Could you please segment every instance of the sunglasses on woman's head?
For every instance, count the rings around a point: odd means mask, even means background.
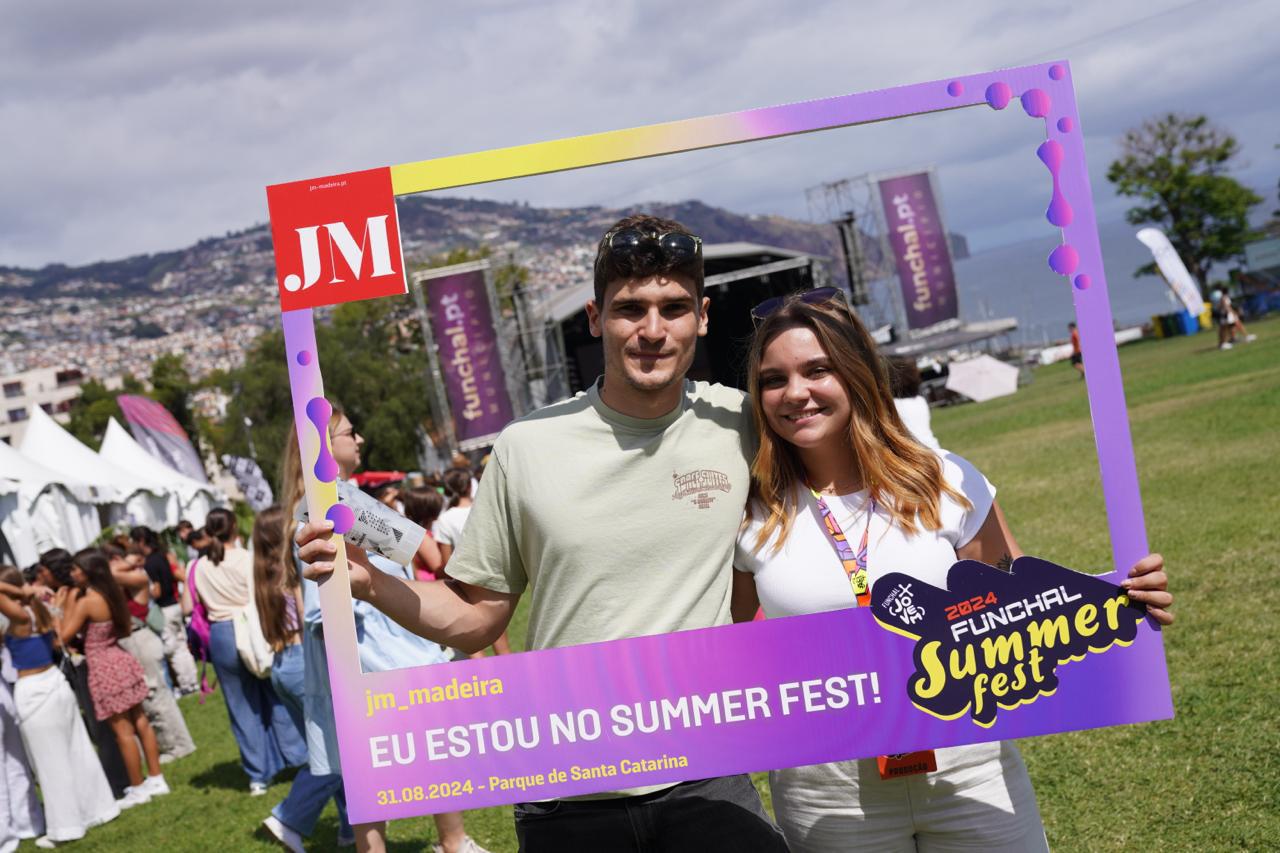
[[[793,299],[811,305],[817,305],[834,300],[844,304],[844,291],[834,287],[824,287],[772,297],[763,301],[750,310],[751,316],[756,323],[762,321],[779,310],[788,300]]]
[[[622,260],[629,260],[642,251],[655,246],[669,264],[679,266],[692,260],[700,255],[702,242],[699,237],[681,232],[669,232],[659,233],[633,228],[624,228],[608,234],[606,239],[610,252]]]

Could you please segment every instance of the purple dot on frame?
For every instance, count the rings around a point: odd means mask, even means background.
[[[1035,117],[1043,117],[1048,114],[1051,104],[1050,96],[1042,89],[1033,88],[1023,93],[1021,97],[1021,103],[1028,116]]]
[[[299,365],[306,366],[310,364],[312,360],[311,353],[307,350],[300,350],[296,356],[296,360]]]
[[[1055,248],[1051,253],[1048,259],[1049,266],[1055,272],[1064,276],[1069,276],[1076,271],[1079,261],[1079,255],[1076,249],[1069,244],[1064,243]]]
[[[1054,64],[1048,69],[1048,74],[1051,79],[1056,81],[1062,79],[1065,75],[1065,67],[1060,64]]]
[[[948,84],[947,89],[948,94],[954,97],[958,97],[964,93],[964,86],[962,82],[958,81],[953,81]]]
[[[1070,133],[1074,128],[1074,121],[1068,116],[1064,116],[1058,120],[1057,125],[1058,130],[1063,133]]]
[[[1091,280],[1089,275],[1085,274],[1081,274],[1076,276],[1073,282],[1074,287],[1079,290],[1087,290],[1091,285]]]
[[[324,397],[313,397],[305,406],[306,414],[317,434],[319,449],[314,469],[315,477],[322,482],[333,482],[339,474],[339,467],[331,453],[327,436],[329,420],[332,414],[332,407]]]
[[[1011,88],[1005,82],[995,82],[988,86],[985,93],[985,97],[988,103],[993,109],[1002,110],[1007,106],[1012,96]]]
[[[354,523],[354,515],[351,509],[344,505],[339,503],[330,507],[326,514],[326,519],[330,521],[334,524],[334,532],[343,535],[350,531]]]

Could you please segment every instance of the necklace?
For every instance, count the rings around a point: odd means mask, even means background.
[[[843,486],[838,482],[833,482],[831,486],[820,488],[816,488],[812,490],[825,495],[838,495],[854,493],[861,490],[862,486],[861,481],[856,481],[853,486],[847,488]]]

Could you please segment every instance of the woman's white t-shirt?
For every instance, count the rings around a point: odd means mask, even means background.
[[[1035,797],[1022,760],[1011,741],[937,749],[937,771],[888,781],[880,780],[874,759],[844,761],[772,771],[770,780],[776,814],[792,850],[817,853],[925,848],[911,838],[927,829],[939,840],[994,850],[1047,850]],[[800,510],[782,547],[773,553],[771,541],[757,551],[754,543],[764,521],[754,517],[739,535],[734,568],[753,574],[763,611],[772,618],[851,608],[856,605],[846,574],[822,526],[821,517],[811,493],[801,485],[797,492]],[[908,535],[892,524],[890,514],[879,505],[870,521],[868,541],[868,573],[871,584],[890,572],[900,572],[945,589],[948,570],[957,559],[956,550],[971,541],[989,515],[996,490],[974,466],[957,455],[939,449],[945,481],[972,502],[970,509],[944,493],[940,504],[941,529]],[[868,521],[868,492],[824,498],[850,541],[856,546]]]
[[[931,428],[931,411],[925,398],[921,396],[906,398],[894,398],[894,404],[900,418],[916,440],[927,447],[936,450],[940,450],[940,445]]]
[[[856,606],[848,578],[824,530],[817,505],[809,491],[801,485],[797,490],[799,511],[780,550],[772,551],[777,534],[758,551],[754,545],[764,520],[757,514],[739,534],[734,564],[736,569],[753,574],[764,615],[773,618],[842,609]],[[948,570],[957,559],[956,550],[971,541],[984,522],[994,501],[995,489],[980,472],[962,457],[939,450],[945,481],[973,503],[970,509],[944,493],[940,505],[941,527],[936,531],[918,531],[910,536],[891,523],[892,519],[885,507],[877,505],[869,527],[867,573],[871,585],[887,573],[899,572],[944,589]],[[868,521],[868,493],[866,489],[849,495],[823,497],[849,541],[856,546]]]
[[[471,505],[463,507],[455,507],[445,510],[433,525],[432,535],[439,543],[449,545],[456,548],[460,541],[465,524],[471,510]]]

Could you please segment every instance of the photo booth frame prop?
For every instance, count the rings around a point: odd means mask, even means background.
[[[334,573],[321,587],[328,664],[350,817],[357,822],[643,786],[733,773],[1166,718],[1173,712],[1160,633],[1115,585],[1148,548],[1112,320],[1070,68],[1064,60],[889,89],[449,157],[268,187],[289,372],[310,517],[332,519],[339,535],[351,524],[336,500],[337,467],[328,446],[328,413],[316,349],[312,307],[407,290],[393,197],[963,108],[1020,111],[1045,128],[1036,152],[1052,179],[1046,217],[1063,237],[1046,261],[1071,289],[1088,370],[1086,381],[1115,565],[1112,573],[1096,578],[1025,557],[995,578],[979,564],[957,563],[944,590],[915,588],[904,575],[877,585],[871,607],[378,673],[361,672],[345,556],[340,546]],[[950,643],[960,643],[953,619],[987,607],[1014,627],[988,628],[999,641],[981,674],[935,667]],[[1031,612],[1043,617],[1034,635],[1022,631]]]

